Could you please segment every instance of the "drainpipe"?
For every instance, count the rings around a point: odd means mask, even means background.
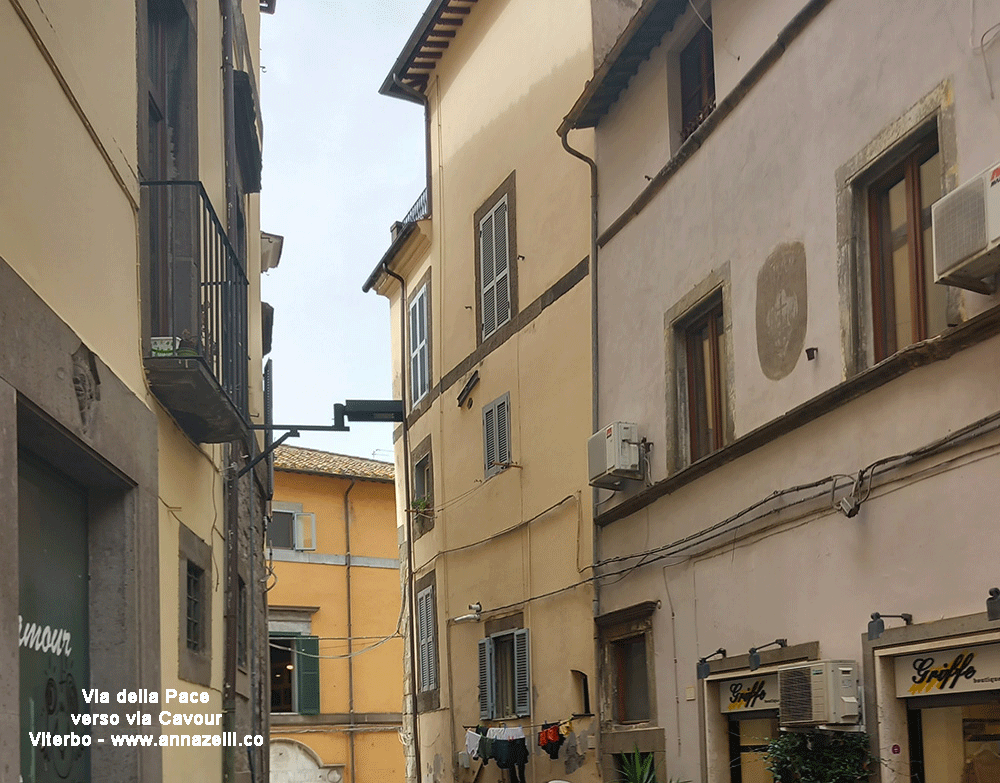
[[[564,149],[570,154],[586,163],[590,167],[591,191],[591,239],[590,262],[591,296],[591,343],[592,365],[592,421],[591,432],[596,433],[601,426],[599,406],[599,300],[598,295],[599,271],[598,254],[599,184],[597,164],[593,159],[570,146],[567,137],[571,128],[565,120],[557,131]],[[597,672],[595,687],[595,710],[600,712],[600,693],[603,671],[600,638],[595,629],[594,643]],[[592,555],[594,564],[600,561],[600,529],[592,523]],[[596,565],[593,583],[594,594],[593,611],[595,617],[601,614],[600,593],[600,584],[596,576]],[[595,486],[592,491],[592,515],[596,519],[599,491]]]
[[[226,531],[227,565],[225,577],[226,635],[223,686],[223,702],[224,730],[236,732],[236,656],[238,601],[237,597],[239,500],[237,472],[238,448],[234,441],[225,450],[226,473],[233,472],[226,480]],[[233,59],[233,15],[232,0],[219,0],[222,19],[222,55],[227,235],[233,247],[238,247],[237,206],[238,190],[236,180],[235,117]],[[226,783],[235,783],[236,759],[236,748],[226,748],[223,757],[223,778]]]
[[[411,505],[410,454],[408,424],[404,415],[402,425],[404,487],[404,504],[406,547],[407,577],[406,591],[409,617],[408,630],[410,638],[411,665],[409,675],[411,694],[410,706],[415,770],[415,783],[421,781],[421,762],[418,723],[417,696],[417,678],[418,654],[415,621],[413,558],[412,545],[413,540],[412,517],[409,510]],[[401,362],[400,366],[401,394],[405,404],[407,398],[406,353],[406,285],[403,278],[389,269],[387,261],[383,266],[384,273],[397,280],[401,288],[400,305],[400,336]]]
[[[344,495],[344,507],[346,558],[346,592],[347,614],[348,660],[349,714],[350,718],[349,751],[350,756],[351,782],[355,783],[356,779],[355,762],[355,718],[353,648],[351,574],[351,540],[350,536],[351,522],[349,496],[357,481],[353,478]]]

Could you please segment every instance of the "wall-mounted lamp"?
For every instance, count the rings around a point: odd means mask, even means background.
[[[751,647],[749,650],[749,667],[751,671],[757,670],[761,664],[761,659],[758,651],[773,646],[777,646],[782,648],[787,647],[787,639],[783,638],[778,638],[772,642],[758,647]]]
[[[708,661],[715,656],[726,657],[726,649],[720,647],[714,652],[706,656],[699,659],[697,665],[697,678],[701,680],[705,679],[710,673],[710,665]]]
[[[908,613],[894,614],[882,614],[875,612],[871,614],[871,620],[868,624],[868,630],[867,637],[869,641],[873,641],[879,638],[884,631],[885,627],[883,619],[885,617],[902,619],[906,625],[912,624],[912,615]]]
[[[476,602],[467,606],[473,613],[463,615],[455,618],[450,622],[455,623],[461,623],[473,621],[478,623],[481,619],[481,615],[482,607],[480,602]]]
[[[989,591],[989,597],[986,602],[988,620],[993,621],[1000,620],[1000,588],[993,587]]]

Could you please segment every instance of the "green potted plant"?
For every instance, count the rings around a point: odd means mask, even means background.
[[[621,754],[620,761],[619,783],[657,783],[655,762],[653,753],[641,753],[636,745],[632,753]]]
[[[788,732],[770,741],[766,754],[767,768],[773,775],[776,783],[854,783],[867,779],[871,773],[872,764],[878,760],[871,754],[868,734],[861,732],[812,733]]]

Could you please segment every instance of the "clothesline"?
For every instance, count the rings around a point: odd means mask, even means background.
[[[579,718],[590,717],[581,715],[562,720],[546,721],[535,724],[516,724],[508,727],[505,721],[495,728],[520,728],[524,730],[533,729],[540,729],[546,726],[552,725],[553,723],[560,724],[569,723]],[[482,723],[474,725],[463,725],[462,729],[475,731],[478,727],[493,728]]]

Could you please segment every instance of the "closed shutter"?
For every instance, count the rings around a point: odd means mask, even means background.
[[[510,462],[509,435],[510,431],[509,424],[509,401],[506,397],[496,402],[496,446],[495,463],[505,466]]]
[[[496,452],[496,412],[495,407],[491,405],[484,409],[484,467],[485,475],[488,477],[495,472]]]
[[[484,470],[486,479],[504,470],[511,461],[510,438],[510,410],[509,394],[506,394],[483,408],[484,446]]]
[[[510,320],[511,313],[510,300],[510,263],[509,254],[507,196],[504,196],[482,220],[479,226],[482,321],[482,338],[487,338],[500,326]]]
[[[294,639],[295,657],[295,667],[297,698],[297,713],[304,715],[318,715],[320,708],[319,683],[319,650],[318,637],[312,636],[305,636]]]
[[[410,304],[410,350],[411,404],[415,404],[426,395],[429,387],[429,370],[427,334],[428,329],[427,296],[427,289],[425,285]]]
[[[517,716],[525,716],[530,714],[531,709],[531,694],[529,660],[529,629],[521,629],[514,632],[515,684],[515,710]]]
[[[487,638],[479,641],[478,654],[480,719],[489,719],[493,717],[494,706],[493,681],[492,673],[493,669],[493,654],[492,640]]]
[[[433,588],[429,587],[418,594],[417,607],[417,622],[420,687],[421,692],[433,690],[437,688],[436,646],[434,636],[435,619],[434,615]]]

